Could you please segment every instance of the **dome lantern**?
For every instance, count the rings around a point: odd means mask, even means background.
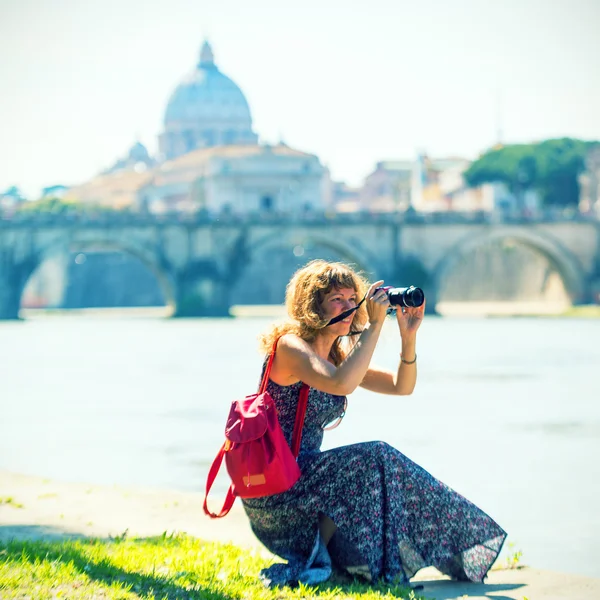
[[[214,54],[211,46],[208,41],[204,41],[200,53],[200,60],[197,68],[215,67]]]

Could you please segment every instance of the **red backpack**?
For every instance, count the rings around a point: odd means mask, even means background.
[[[247,396],[242,400],[233,401],[230,410],[225,429],[226,441],[219,451],[208,473],[204,509],[205,514],[213,518],[220,518],[228,514],[236,497],[251,498],[267,496],[281,493],[291,488],[300,477],[300,470],[296,461],[299,451],[310,386],[305,384],[301,387],[292,439],[292,449],[288,445],[278,420],[274,401],[266,390],[278,340],[276,340],[265,371],[258,393]],[[223,507],[219,514],[213,513],[208,509],[207,502],[208,495],[219,470],[224,457],[232,483],[227,493]]]

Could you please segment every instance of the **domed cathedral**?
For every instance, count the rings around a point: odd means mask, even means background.
[[[317,156],[291,148],[282,142],[275,144],[261,144],[253,129],[250,109],[244,94],[236,84],[217,67],[211,45],[205,41],[201,48],[198,64],[179,84],[170,96],[164,115],[164,129],[158,139],[159,155],[153,158],[138,140],[126,155],[92,180],[69,189],[65,199],[153,213],[191,213],[203,211],[213,214],[224,212],[239,214],[260,213],[291,213],[324,208],[328,201],[330,184],[328,172]]]
[[[164,118],[164,131],[159,138],[159,149],[165,159],[171,159],[197,149],[225,145],[254,144],[258,143],[258,136],[253,132],[251,115],[248,103],[241,89],[228,77],[221,72],[215,63],[213,50],[206,40],[202,46],[198,63],[195,69],[178,85],[169,99]]]
[[[210,216],[226,215],[263,217],[307,212],[324,209],[329,188],[328,173],[317,156],[294,149],[281,142],[277,144],[262,144],[253,130],[250,108],[240,88],[216,66],[211,46],[204,41],[197,66],[172,92],[164,114],[163,130],[158,137],[158,155],[153,157],[139,139],[111,165],[89,181],[65,190],[64,200],[155,214],[202,214]],[[164,304],[164,299],[153,276],[137,258],[117,252],[94,249],[51,260],[31,278],[22,303],[28,306],[60,306],[66,308],[106,306],[147,306]]]

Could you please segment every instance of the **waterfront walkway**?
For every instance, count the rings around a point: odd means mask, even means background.
[[[0,542],[15,538],[23,539],[60,538],[72,536],[104,537],[121,535],[127,531],[127,535],[145,537],[180,531],[205,540],[229,541],[241,546],[258,550],[268,555],[253,535],[239,501],[228,516],[219,520],[207,519],[202,511],[203,495],[199,493],[189,493],[161,490],[65,483],[0,471]],[[425,597],[440,600],[466,599],[529,600],[597,600],[600,596],[600,579],[545,571],[529,567],[514,569],[493,569],[484,584],[450,582],[434,569],[423,569],[413,581],[425,582]],[[219,499],[213,499],[211,508],[220,508]]]

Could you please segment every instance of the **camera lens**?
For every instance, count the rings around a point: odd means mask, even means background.
[[[390,304],[394,306],[413,307],[418,307],[422,305],[425,297],[422,289],[412,286],[408,287],[402,288],[393,288],[388,290],[387,293]]]
[[[424,293],[420,288],[412,287],[407,290],[405,297],[405,302],[406,306],[417,307],[421,306],[424,301]]]

